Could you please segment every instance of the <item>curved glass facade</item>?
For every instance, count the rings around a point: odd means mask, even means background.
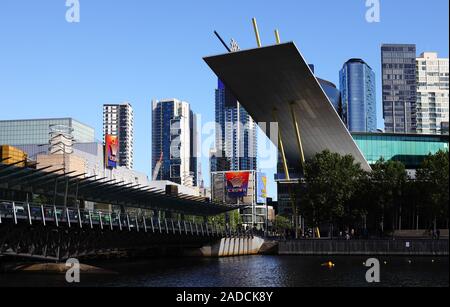
[[[377,130],[376,109],[376,98],[375,75],[371,68],[362,60],[358,59],[351,59],[345,63],[340,73],[340,88],[342,99],[343,116],[344,120],[347,124],[349,131],[354,132],[374,132]]]
[[[342,119],[342,111],[341,98],[341,94],[340,92],[334,84],[328,81],[318,78],[318,80],[325,93],[329,99],[336,111]]]

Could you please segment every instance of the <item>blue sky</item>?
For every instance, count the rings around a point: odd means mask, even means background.
[[[316,75],[338,84],[338,73],[345,61],[353,57],[362,58],[374,69],[377,77],[378,115],[378,126],[383,127],[381,111],[380,47],[382,43],[416,43],[418,52],[437,51],[441,57],[448,57],[449,0],[381,0],[381,23],[367,23],[365,0],[283,0],[277,1],[255,0],[233,0],[221,1],[199,0],[79,0],[81,7],[81,23],[70,24],[65,21],[66,9],[65,0],[0,0],[0,119],[55,117],[70,116],[94,127],[100,140],[102,131],[102,104],[130,101],[135,109],[135,169],[151,174],[151,100],[174,97],[188,101],[195,112],[201,113],[203,122],[213,121],[214,117],[214,91],[217,82],[214,75],[202,60],[203,56],[225,52],[213,34],[216,29],[227,41],[234,37],[243,49],[256,46],[251,21],[252,16],[257,18],[264,44],[274,44],[273,29],[279,29],[282,41],[295,41],[308,62],[315,64]],[[268,194],[276,196],[275,186],[272,179]],[[207,160],[203,159],[203,174],[207,177]],[[274,169],[267,169],[268,174]]]

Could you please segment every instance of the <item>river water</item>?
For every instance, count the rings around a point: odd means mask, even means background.
[[[353,286],[360,287],[375,286],[367,283],[365,277],[367,269],[363,264],[368,258],[358,257],[316,257],[294,256],[246,256],[226,258],[175,258],[153,259],[142,261],[110,261],[90,264],[103,268],[115,271],[117,274],[105,275],[81,274],[81,282],[78,286],[87,287],[96,286],[119,287],[298,287],[309,286],[329,287],[336,286],[340,287]],[[380,257],[381,267],[380,273],[381,282],[378,286],[418,286],[449,287],[449,258],[415,257],[411,258],[397,257]],[[74,286],[66,283],[64,274],[58,275],[35,273],[0,273],[0,286]],[[329,261],[336,263],[332,269],[321,265]]]

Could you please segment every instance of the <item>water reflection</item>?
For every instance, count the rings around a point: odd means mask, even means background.
[[[91,264],[118,272],[114,275],[98,275],[82,274],[80,286],[171,287],[289,287],[316,286],[355,286],[360,287],[375,286],[366,282],[365,275],[367,268],[362,264],[368,259],[361,257],[322,257],[278,256],[252,256],[214,259],[204,258],[188,258],[152,259],[144,261],[124,262],[119,261],[96,263]],[[381,265],[381,283],[377,286],[449,286],[449,257],[439,258],[379,258]],[[37,274],[0,274],[0,286],[73,286],[66,283],[63,275]],[[321,264],[329,261],[335,262],[335,267],[330,268]]]

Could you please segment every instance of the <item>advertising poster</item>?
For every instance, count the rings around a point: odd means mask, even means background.
[[[257,173],[257,203],[266,203],[267,193],[267,178],[266,174],[262,173]]]
[[[105,163],[106,168],[111,169],[118,167],[119,157],[118,155],[119,151],[118,137],[116,136],[110,135],[106,135],[105,138]]]
[[[229,197],[236,198],[243,197],[247,196],[249,182],[250,172],[228,172],[224,175],[226,176],[226,181],[227,193]]]

